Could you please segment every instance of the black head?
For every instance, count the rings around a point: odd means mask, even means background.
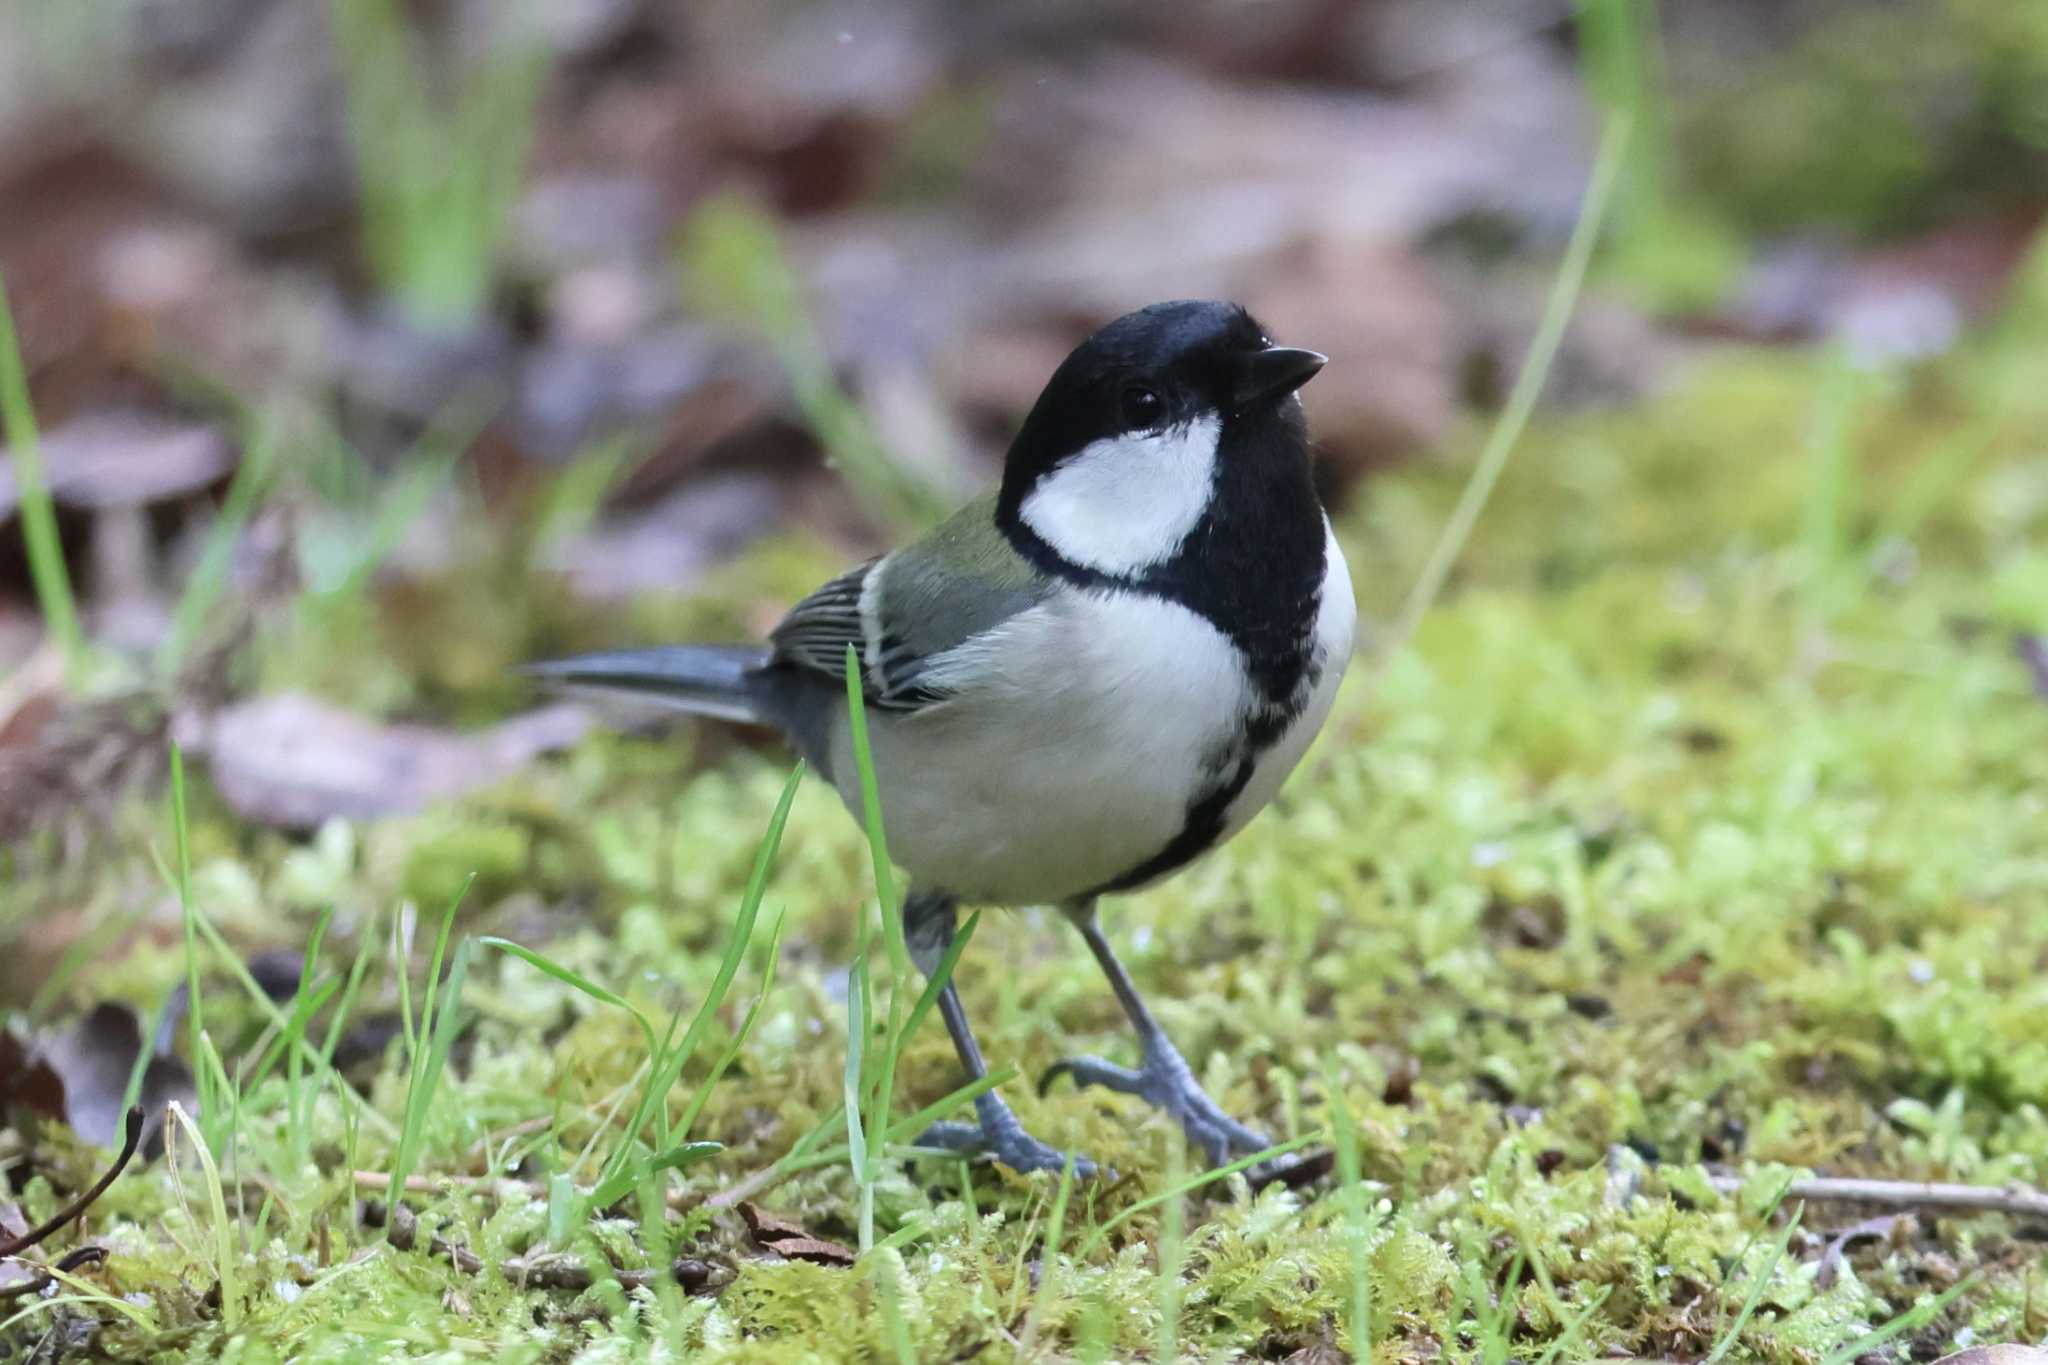
[[[1298,448],[1303,463],[1307,457],[1305,428],[1293,393],[1322,367],[1326,358],[1314,352],[1274,346],[1262,326],[1238,304],[1214,300],[1182,300],[1152,304],[1110,322],[1079,345],[1054,372],[1009,448],[999,506],[999,519],[1011,519],[1036,484],[1064,462],[1102,441],[1169,429],[1212,418],[1218,422],[1225,450],[1231,446],[1230,433],[1254,426],[1269,438],[1250,443],[1267,452],[1275,445]]]

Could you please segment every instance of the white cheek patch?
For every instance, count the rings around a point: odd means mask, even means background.
[[[1209,415],[1159,431],[1123,434],[1091,443],[1040,480],[1020,508],[1021,521],[1068,562],[1112,574],[1130,574],[1171,559],[1198,524],[1212,497],[1221,424],[1217,416]]]

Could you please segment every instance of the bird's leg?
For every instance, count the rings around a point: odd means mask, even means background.
[[[1078,1085],[1099,1085],[1118,1092],[1137,1096],[1179,1119],[1191,1142],[1203,1150],[1213,1164],[1221,1164],[1235,1154],[1251,1154],[1272,1145],[1265,1136],[1229,1117],[1199,1086],[1191,1069],[1145,1005],[1099,927],[1091,899],[1063,906],[1063,911],[1084,937],[1140,1039],[1142,1062],[1135,1070],[1094,1057],[1075,1057],[1055,1063],[1040,1079],[1041,1094],[1061,1075],[1070,1075]]]
[[[1003,1165],[1021,1173],[1063,1169],[1067,1154],[1031,1136],[995,1090],[989,1089],[975,1097],[977,1123],[942,1122],[932,1125],[917,1139],[917,1145],[969,1152],[984,1152]],[[956,934],[956,900],[945,893],[912,892],[903,908],[906,943],[915,964],[928,977],[933,974]],[[980,1080],[988,1069],[971,1031],[954,984],[949,980],[939,992],[937,1004],[969,1080]],[[1076,1154],[1073,1161],[1076,1175],[1094,1175],[1095,1163]]]

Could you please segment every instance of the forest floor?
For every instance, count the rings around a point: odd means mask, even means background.
[[[789,760],[705,728],[592,736],[511,780],[414,817],[331,823],[301,842],[244,823],[197,772],[189,796],[190,913],[175,891],[178,839],[160,798],[119,813],[113,854],[36,870],[43,901],[116,926],[43,971],[48,992],[160,1000],[188,977],[185,932],[216,926],[235,959],[198,940],[202,1115],[93,1204],[79,1235],[107,1255],[16,1306],[7,1335],[138,1359],[826,1360],[1234,1358],[1375,1359],[1903,1359],[2048,1333],[2048,1253],[2039,1216],[1801,1198],[1805,1174],[1993,1185],[2048,1182],[2048,671],[2048,395],[2015,379],[2048,363],[2048,339],[2009,325],[1906,377],[1856,370],[1822,352],[1713,351],[1635,408],[1543,415],[1516,454],[1452,585],[1410,642],[1366,641],[1323,737],[1273,810],[1190,872],[1106,910],[1111,935],[1212,1095],[1304,1153],[1340,1148],[1297,1185],[1194,1180],[1175,1128],[1130,1099],[1030,1082],[1063,1054],[1132,1055],[1114,1000],[1056,915],[985,916],[956,976],[1006,1095],[1032,1130],[1105,1161],[1117,1178],[1063,1183],[891,1148],[861,1171],[844,1154],[850,961],[888,961],[855,927],[874,890],[864,836],[821,782],[799,786],[746,943],[726,953]],[[489,528],[431,584],[273,643],[270,676],[343,677],[364,669],[379,612],[426,612],[457,657],[546,581],[511,575]],[[1368,618],[1389,621],[1463,482],[1476,428],[1446,455],[1374,477],[1339,523]],[[746,630],[835,565],[813,541],[783,537],[742,555],[689,602],[648,608],[676,633]],[[48,1216],[105,1161],[55,1123],[18,1139],[26,1220]],[[929,1019],[901,1048],[891,1128],[959,1085],[945,1033]],[[125,1055],[80,1024],[64,1084],[111,1130]],[[446,976],[428,1018],[426,953],[457,895]],[[644,1103],[653,1050],[680,1082]],[[294,1008],[290,985],[317,924],[325,930]],[[410,1179],[405,1211],[386,1206],[393,1167]],[[888,1045],[881,1004],[861,1075]],[[132,1015],[92,1022],[135,1045]],[[193,1095],[167,1058],[161,1093]]]

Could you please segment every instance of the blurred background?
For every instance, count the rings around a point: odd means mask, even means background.
[[[1520,366],[1584,194],[1603,118],[1631,125],[1591,275],[1542,390],[1550,411],[1646,411],[1726,354],[1818,355],[1811,401],[1726,412],[1729,438],[1680,415],[1719,518],[1712,534],[1668,503],[1618,542],[1600,528],[1629,504],[1583,479],[1499,541],[1516,565],[1558,581],[1630,546],[1708,552],[1755,507],[1760,536],[1784,527],[1773,474],[1885,377],[1933,397],[1915,420],[1986,446],[2015,436],[2016,364],[1928,385],[1943,355],[2027,311],[2012,301],[2048,197],[2048,8],[1989,0],[1472,0],[1225,0],[1119,4],[664,4],[649,0],[10,0],[0,11],[0,265],[20,360],[0,348],[9,455],[0,488],[0,830],[17,870],[58,877],[104,841],[126,799],[160,792],[168,737],[184,743],[235,820],[286,832],[418,809],[501,781],[585,733],[579,713],[536,703],[507,670],[519,661],[583,647],[758,632],[817,577],[910,531],[996,475],[1006,438],[1063,352],[1104,319],[1158,297],[1228,295],[1334,364],[1306,394],[1325,489],[1351,539],[1368,614],[1393,615]],[[1895,532],[1920,529],[1976,448],[1922,461],[1923,441],[1896,468],[1923,471]],[[1911,571],[1912,534],[1866,546],[1888,573]],[[47,916],[33,941],[70,942]]]

